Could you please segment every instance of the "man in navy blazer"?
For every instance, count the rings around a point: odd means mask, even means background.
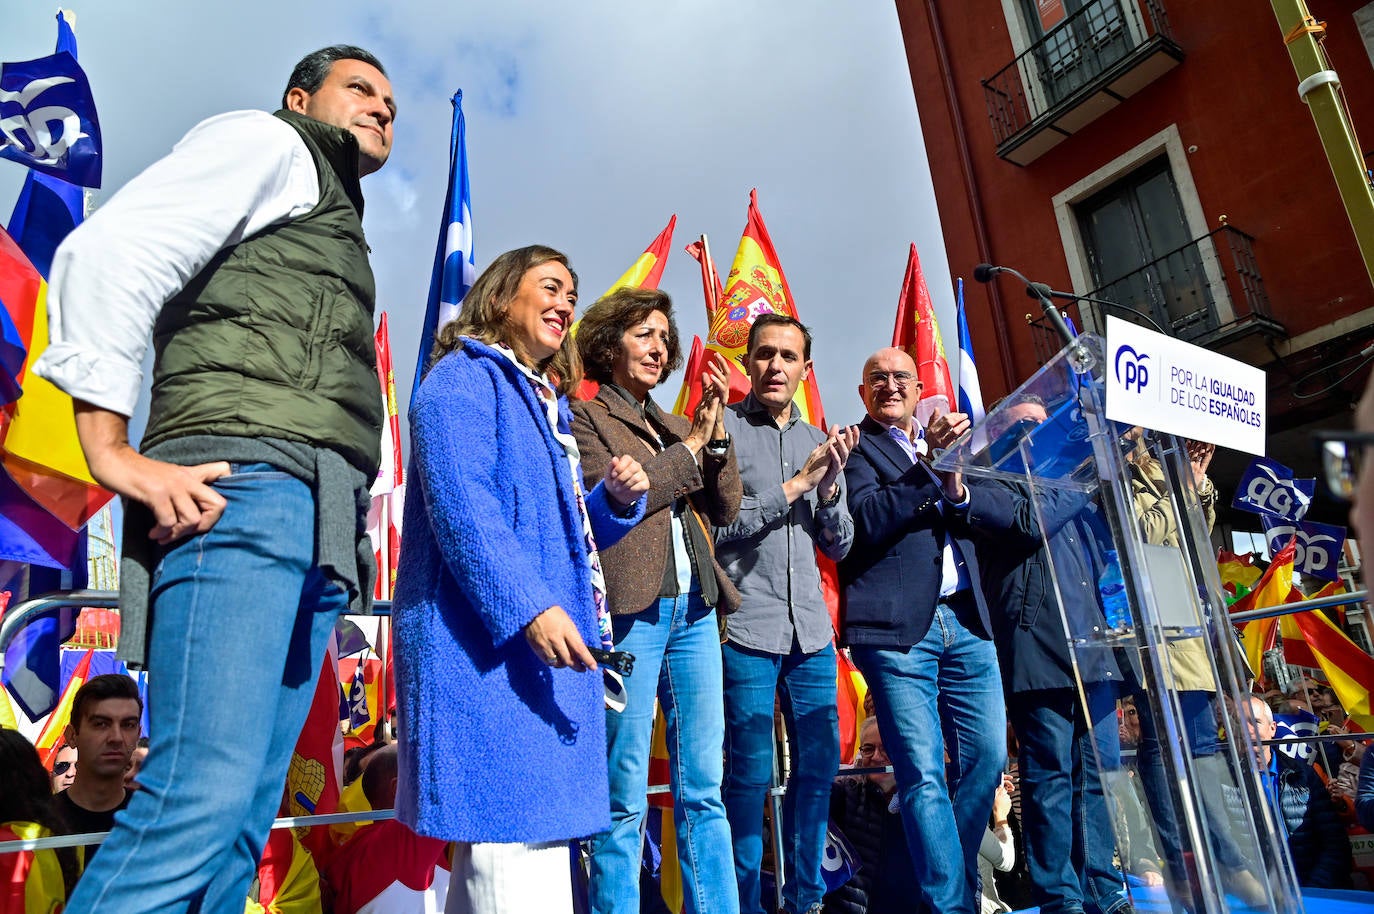
[[[839,567],[844,600],[843,640],[874,695],[880,730],[895,772],[905,832],[926,906],[943,914],[974,914],[979,910],[977,854],[1006,756],[1005,712],[988,608],[979,586],[975,540],[1011,525],[1010,505],[1004,489],[965,482],[960,474],[933,472],[925,452],[947,446],[970,427],[967,415],[953,413],[935,417],[923,431],[913,417],[922,389],[913,360],[901,349],[882,349],[866,361],[859,391],[869,414],[844,472],[855,533],[852,549]]]
[[[993,609],[993,636],[1001,663],[1009,715],[1019,743],[1022,835],[1033,900],[1042,911],[1122,914],[1132,909],[1114,860],[1113,827],[1100,773],[1119,768],[1120,743],[1116,718],[1117,697],[1123,692],[1122,672],[1112,644],[1096,639],[1108,626],[1097,594],[1104,550],[1112,547],[1103,522],[1095,516],[1094,495],[1061,489],[1041,490],[1036,507],[1025,483],[993,482],[1011,498],[1013,525],[1006,533],[983,540],[980,567],[985,594]],[[1048,412],[1038,397],[1026,396],[1004,403],[987,421],[990,440],[1021,423],[1044,423]],[[1065,618],[1079,642],[1071,658]],[[1051,578],[1051,561],[1059,584],[1057,591]]]

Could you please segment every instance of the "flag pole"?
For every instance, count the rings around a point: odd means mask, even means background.
[[[720,281],[710,250],[707,234],[703,233],[700,237],[706,272],[708,273],[710,281],[710,307],[708,311],[708,324],[713,313],[720,303],[719,299]]]

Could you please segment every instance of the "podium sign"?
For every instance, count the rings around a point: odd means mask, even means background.
[[[936,469],[962,472],[971,486],[1009,486],[1034,514],[1026,523],[1040,541],[1082,707],[1094,709],[1093,744],[1104,793],[1113,799],[1116,845],[1128,870],[1144,858],[1159,860],[1172,909],[1214,913],[1230,911],[1299,912],[1303,909],[1285,837],[1260,776],[1258,743],[1244,665],[1228,616],[1208,531],[1211,506],[1201,503],[1182,439],[1106,418],[1114,361],[1100,336],[1083,334],[934,461]],[[1109,713],[1112,698],[1133,699],[1142,725],[1140,743],[1124,763],[1116,715]],[[1024,626],[1021,607],[992,606]],[[983,564],[1008,561],[1005,549]],[[1139,806],[1134,817],[1122,805]]]
[[[1102,374],[1106,382],[1107,416],[1113,420],[1175,434],[1261,456],[1265,447],[1266,405],[1266,377],[1262,370],[1203,348],[1164,335],[1116,317],[1107,316],[1107,361]]]

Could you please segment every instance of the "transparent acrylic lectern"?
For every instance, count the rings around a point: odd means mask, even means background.
[[[1028,499],[1042,540],[1081,699],[1106,677],[1123,698],[1133,696],[1142,728],[1137,753],[1122,752],[1115,716],[1101,718],[1093,738],[1122,868],[1139,878],[1130,880],[1137,910],[1302,912],[1302,904],[1281,823],[1260,769],[1258,733],[1247,690],[1248,671],[1229,623],[1206,514],[1195,484],[1185,442],[1170,435],[1121,426],[1105,418],[1103,339],[1087,334],[1061,352],[935,461],[936,469],[961,471],[971,484],[1016,486]],[[1098,612],[1071,618],[1061,610],[1071,587],[1095,593]],[[1080,536],[1055,536],[1070,516]],[[1163,886],[1137,885],[1152,870],[1163,878]],[[992,612],[1019,613],[1019,607],[991,607]]]

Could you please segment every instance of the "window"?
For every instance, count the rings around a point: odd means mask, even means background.
[[[1193,238],[1168,158],[1159,155],[1073,207],[1096,295],[1145,312],[1174,334],[1188,338],[1212,324],[1215,305],[1201,250]]]

